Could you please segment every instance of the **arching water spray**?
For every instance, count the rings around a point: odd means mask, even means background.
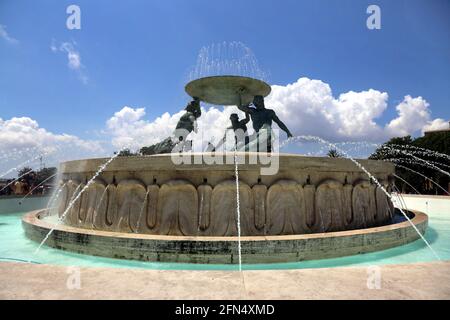
[[[422,177],[431,182],[438,187],[444,192],[448,194],[446,195],[450,195],[450,193],[441,186],[436,182],[430,178],[421,173],[414,170],[405,166],[395,163],[394,164],[395,166],[409,171]]]
[[[236,206],[237,220],[238,242],[238,249],[239,267],[239,271],[242,271],[242,262],[241,241],[241,237],[240,208],[240,202],[239,181],[239,177],[238,162],[237,151],[237,147],[235,146],[234,154],[235,170],[236,193]]]
[[[391,144],[389,145],[399,149],[403,148],[411,150],[420,151],[426,153],[424,154],[431,155],[437,157],[446,158],[444,159],[450,160],[450,156],[446,154],[437,152],[436,151],[424,148],[408,145]]]
[[[420,194],[420,193],[417,189],[404,179],[401,177],[395,174],[394,175],[394,176],[402,181],[412,188],[416,193],[417,194],[421,195]]]
[[[57,189],[50,198],[50,199],[47,204],[46,211],[48,211],[50,213],[52,207],[51,207],[53,204],[57,199],[62,191],[66,185],[68,183],[65,183]]]
[[[1,174],[0,173],[0,178],[4,177],[5,176],[14,171],[16,171],[20,168],[40,158],[53,152],[54,151],[48,151],[50,152],[43,153],[33,158],[27,160],[23,162],[16,166]]]
[[[0,155],[0,160],[4,160],[5,159],[8,161],[12,159],[19,159],[21,155],[28,152],[32,152],[37,150],[37,147],[28,147],[30,148],[25,148],[20,150],[16,149],[12,149],[14,150],[10,152],[3,152],[1,156]]]
[[[428,161],[420,158],[416,156],[409,152],[404,151],[400,151],[403,153],[415,159],[420,162],[422,162],[428,166],[450,177],[450,173],[434,165]],[[396,150],[391,148],[391,150],[395,151]]]
[[[442,166],[448,168],[450,168],[450,165],[440,162],[433,161],[431,160],[427,160],[428,162],[437,166]],[[414,159],[408,158],[399,158],[399,160],[403,160],[410,161],[410,163],[418,164],[422,163],[422,161],[418,161]],[[429,156],[421,152],[420,154],[423,156]],[[418,153],[414,152],[415,155]],[[396,150],[398,150],[397,148]]]
[[[319,137],[315,136],[297,136],[287,140],[283,145],[284,147],[288,143],[290,139],[297,140],[295,139],[300,139],[316,141],[328,145],[344,155],[344,156],[350,160],[367,175],[388,198],[392,201],[393,197],[368,170],[352,157],[343,150],[339,148],[334,144]],[[441,260],[439,256],[431,246],[424,236],[411,220],[405,212],[400,208],[398,208],[402,214],[407,220],[420,237],[425,243],[435,256],[439,260]]]
[[[58,224],[64,220],[67,214],[71,209],[76,202],[95,180],[106,168],[110,163],[120,155],[120,152],[118,152],[112,156],[108,161],[101,166],[100,167],[94,175],[87,183],[74,199],[70,201],[69,205],[68,206],[61,216],[59,217],[58,222],[47,234],[39,245],[34,254],[37,254],[42,246],[43,246],[55,229]]]
[[[140,224],[143,212],[146,205],[148,201],[149,190],[147,190],[145,195],[143,203],[141,207],[138,219],[136,226],[135,234],[139,232]]]
[[[399,162],[414,165],[418,165],[430,169],[436,170],[435,168],[431,167],[427,164],[422,161],[418,161],[413,159],[407,158],[390,158],[386,159],[382,159],[388,161]],[[440,165],[445,166],[450,168],[450,166],[448,166],[444,164],[431,161],[427,161],[435,165]]]
[[[105,190],[103,191],[99,201],[96,207],[96,211],[98,212],[100,207],[102,204],[104,197],[107,192],[108,189],[110,185],[108,184],[105,188]],[[94,228],[95,226],[95,220],[94,222]]]
[[[31,195],[34,190],[35,190],[40,186],[52,178],[58,175],[58,173],[55,173],[55,174],[47,178],[40,183],[29,191],[19,202],[20,203],[26,198],[30,195]]]
[[[244,76],[254,78],[261,80],[267,80],[267,75],[259,66],[258,60],[250,48],[241,42],[234,41],[230,42],[226,42],[215,43],[202,47],[198,55],[196,64],[189,73],[188,80],[191,81],[199,78],[212,76],[227,75]]]
[[[0,188],[0,192],[2,191],[14,183],[19,180],[23,177],[27,175],[32,172],[33,172],[33,169],[30,170],[21,175],[17,178],[13,180],[9,183],[5,185],[1,190]]]

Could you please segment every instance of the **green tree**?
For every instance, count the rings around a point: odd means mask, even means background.
[[[416,139],[411,138],[410,136],[393,138],[386,142],[371,155],[369,159],[389,161],[396,164],[396,174],[403,178],[422,194],[445,194],[442,190],[434,185],[431,180],[439,184],[443,189],[448,190],[450,181],[449,176],[437,170],[426,164],[423,160],[430,162],[434,165],[441,168],[446,171],[449,171],[448,167],[450,165],[450,161],[441,156],[436,155],[433,151],[443,154],[450,155],[450,132],[435,132]],[[398,179],[396,182],[397,187],[403,192],[412,192],[413,190],[405,183]],[[430,179],[426,179],[415,172],[417,172],[425,176]]]
[[[18,170],[17,177],[18,179],[20,176],[20,180],[21,180],[25,181],[28,185],[32,185],[36,177],[36,173],[32,168],[28,167],[23,167],[22,169]]]
[[[56,177],[57,169],[56,167],[48,167],[43,168],[37,172],[35,184],[41,184],[44,180],[46,184],[50,184],[55,181]]]
[[[385,160],[386,158],[386,153],[389,153],[389,149],[392,148],[397,148],[394,146],[407,146],[412,145],[413,141],[414,140],[410,137],[412,136],[407,136],[403,137],[395,137],[391,139],[376,150],[369,158],[369,159],[376,160]]]
[[[335,158],[340,158],[343,156],[335,149],[330,149],[327,154],[328,157]]]
[[[133,153],[130,149],[123,149],[125,150],[121,150],[119,153],[119,156],[135,156],[139,155],[137,153]]]

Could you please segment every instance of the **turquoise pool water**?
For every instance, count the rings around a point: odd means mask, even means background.
[[[13,213],[9,214],[0,214],[0,261],[32,261],[37,263],[63,265],[99,267],[109,267],[178,270],[238,270],[236,265],[212,265],[146,262],[123,260],[90,256],[62,251],[44,246],[35,256],[34,252],[38,244],[26,238],[21,225],[21,216],[25,213]],[[398,264],[433,261],[435,257],[421,239],[415,242],[404,246],[378,252],[347,257],[290,263],[243,265],[244,270],[321,268],[344,266],[360,266],[390,264]],[[430,214],[430,226],[425,236],[442,260],[450,260],[450,212],[437,214]]]

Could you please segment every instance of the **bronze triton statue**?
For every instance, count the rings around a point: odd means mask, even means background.
[[[231,126],[226,128],[226,130],[233,130],[234,134],[234,142],[237,149],[241,149],[243,147],[247,148],[244,150],[248,151],[249,138],[248,133],[247,124],[250,120],[248,112],[244,115],[246,116],[244,119],[240,120],[238,114],[234,113],[230,115]],[[224,137],[220,140],[217,146],[214,149],[208,148],[212,151],[219,149],[225,141],[227,132],[226,132]]]
[[[246,118],[240,121],[237,114],[230,115],[231,125],[228,129],[233,129],[235,136],[235,145],[236,149],[242,150],[245,146],[245,150],[249,150],[252,143],[256,143],[257,147],[254,149],[261,152],[272,152],[272,122],[275,122],[281,129],[287,133],[288,138],[293,136],[284,123],[277,116],[275,111],[265,108],[264,99],[271,91],[271,87],[263,81],[246,77],[236,76],[216,76],[198,79],[191,82],[186,85],[186,92],[194,98],[185,108],[186,112],[180,119],[172,136],[167,138],[161,142],[149,147],[145,147],[140,150],[142,154],[147,155],[187,151],[192,147],[192,142],[185,139],[192,131],[197,132],[197,119],[201,116],[200,101],[214,104],[225,105],[237,105],[240,110],[246,113]],[[250,115],[255,133],[255,138],[249,139],[247,132],[247,124],[249,120]],[[216,147],[209,143],[208,150],[216,150],[224,143],[224,137]]]
[[[191,147],[191,143],[185,140],[192,131],[197,132],[197,119],[201,116],[200,101],[198,98],[194,97],[192,101],[187,105],[185,109],[185,113],[180,119],[177,124],[176,128],[172,136],[167,138],[161,142],[148,147],[143,147],[140,152],[144,155],[150,155],[171,153],[175,148],[181,152],[186,147]]]
[[[243,106],[238,104],[239,109],[244,112],[250,114],[255,132],[256,132],[258,141],[258,151],[263,151],[272,152],[272,122],[275,122],[281,129],[287,133],[288,138],[292,137],[291,133],[285,124],[279,119],[274,111],[270,109],[265,109],[264,99],[262,96],[258,95],[253,98],[253,104],[255,108],[250,107],[250,105]],[[260,150],[260,131],[264,129],[267,136],[267,150]]]

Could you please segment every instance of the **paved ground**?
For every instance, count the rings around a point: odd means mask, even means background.
[[[242,273],[221,271],[176,271],[136,270],[113,268],[86,268],[74,269],[62,266],[36,265],[0,262],[0,299],[450,299],[450,261],[415,264],[383,266],[379,268],[381,289],[368,289],[368,282],[376,285],[377,271],[362,267],[273,271],[246,271]],[[76,290],[78,270],[80,275],[81,288]],[[68,289],[68,282],[72,289]]]

